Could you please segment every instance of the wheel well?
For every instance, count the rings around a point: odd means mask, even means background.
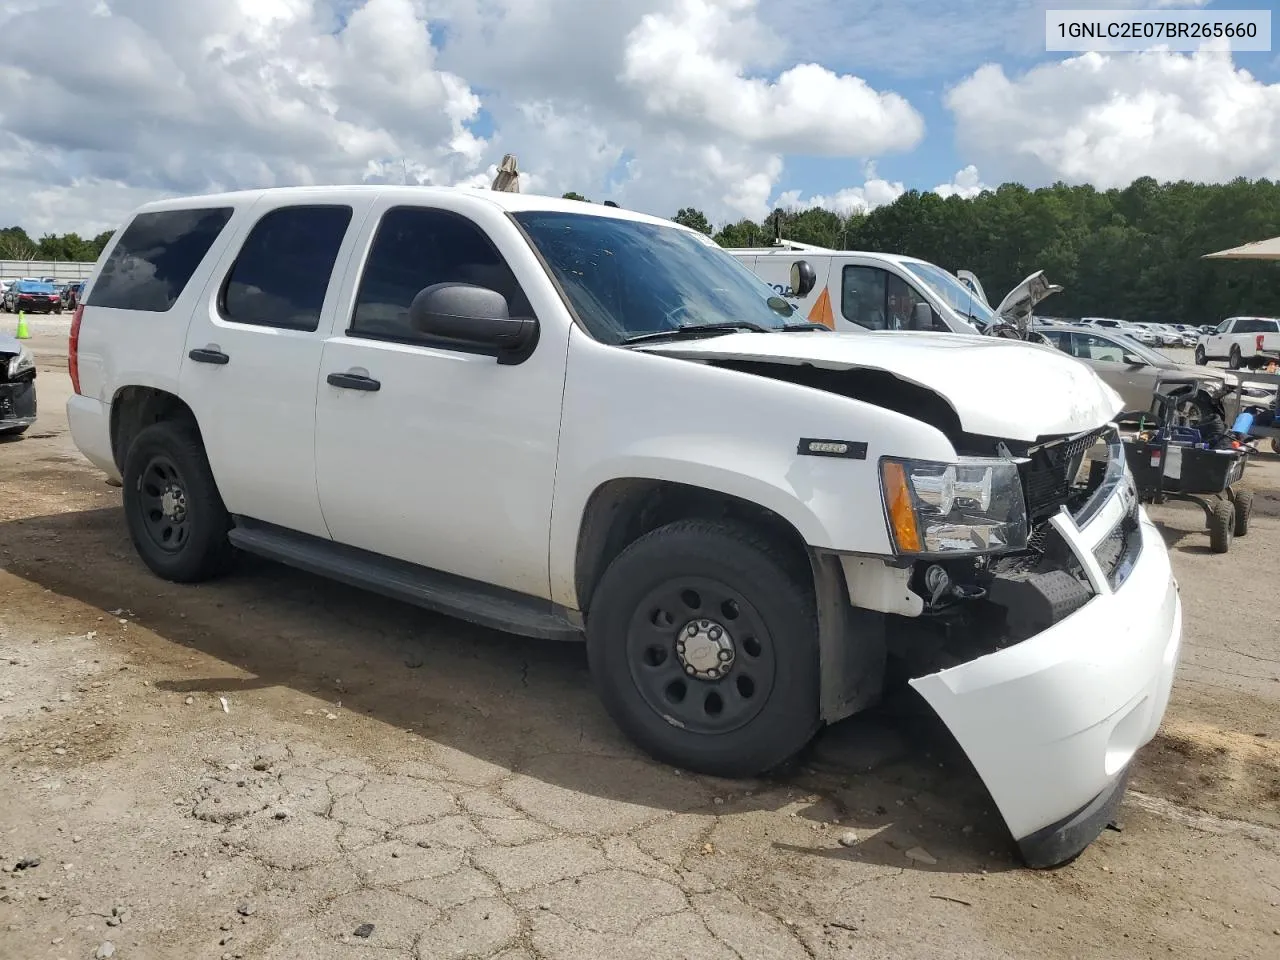
[[[123,472],[125,456],[133,440],[142,429],[155,423],[168,420],[184,420],[196,427],[196,419],[189,406],[176,395],[156,388],[139,386],[129,386],[120,389],[115,395],[111,406],[110,427],[113,457],[118,468]]]
[[[780,547],[793,573],[805,581],[813,580],[808,548],[799,532],[784,518],[772,511],[746,500],[699,487],[666,481],[628,479],[611,481],[598,488],[588,501],[580,529],[575,568],[575,585],[578,609],[587,611],[595,587],[609,563],[630,544],[652,530],[672,522],[689,519],[736,520],[748,522]]]

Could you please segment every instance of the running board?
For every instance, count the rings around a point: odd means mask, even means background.
[[[569,612],[550,602],[320,538],[242,517],[235,517],[236,526],[227,534],[234,547],[258,556],[407,603],[496,630],[539,639],[582,641],[582,629],[571,621]]]

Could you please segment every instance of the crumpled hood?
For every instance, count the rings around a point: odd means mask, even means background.
[[[924,332],[887,331],[862,333],[785,332],[771,333],[744,332],[690,340],[645,344],[635,349],[693,360],[722,360],[803,365],[836,370],[878,370],[934,391],[950,403],[967,433],[1031,442],[1044,435],[1079,433],[1105,424],[1123,409],[1123,399],[1087,366],[1054,348],[1001,338]]]

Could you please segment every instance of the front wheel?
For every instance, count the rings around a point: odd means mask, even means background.
[[[176,421],[163,421],[144,428],[133,441],[126,455],[123,473],[123,500],[127,526],[136,550],[144,562],[157,575],[173,582],[196,582],[209,579],[227,571],[235,555],[227,535],[232,524],[215,482],[196,428]]]
[[[616,724],[656,759],[694,771],[723,777],[752,777],[769,771],[798,753],[810,740],[820,724],[817,625],[812,588],[774,545],[745,527],[693,519],[663,526],[632,543],[609,565],[591,599],[587,622],[588,659],[597,691]]]
[[[1236,506],[1229,500],[1224,499],[1215,502],[1209,521],[1209,535],[1211,551],[1215,553],[1224,554],[1228,552],[1235,532],[1236,524]]]

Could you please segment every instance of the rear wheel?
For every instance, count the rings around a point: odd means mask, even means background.
[[[166,421],[143,428],[128,449],[123,470],[123,497],[127,526],[136,550],[149,568],[160,577],[177,582],[197,582],[215,577],[228,570],[235,554],[227,536],[232,523],[219,494],[200,439],[194,426],[176,421]]]
[[[752,531],[732,524],[697,520],[677,522],[655,530],[630,545],[609,565],[592,597],[587,622],[588,656],[597,691],[613,719],[638,745],[659,760],[702,773],[730,777],[760,775],[787,760],[806,746],[819,726],[819,664],[816,617],[811,585],[791,571],[781,550]]]
[[[1207,357],[1203,345],[1197,345],[1195,348],[1194,358],[1197,365],[1203,366],[1207,364]]]
[[[1254,500],[1254,492],[1250,489],[1240,489],[1235,491],[1233,496],[1234,508],[1234,514],[1233,533],[1235,537],[1243,537],[1248,534]]]
[[[1230,369],[1235,370],[1239,369],[1241,365],[1241,355],[1239,345],[1232,345],[1229,352],[1228,363]]]
[[[1230,500],[1223,499],[1215,502],[1208,526],[1211,550],[1216,553],[1228,553],[1235,529],[1236,521],[1236,507]]]

